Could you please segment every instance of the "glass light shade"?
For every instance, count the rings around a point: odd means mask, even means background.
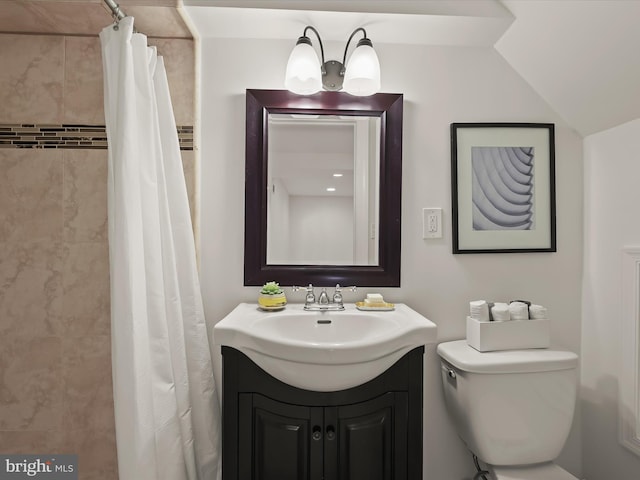
[[[290,55],[287,65],[285,77],[285,88],[294,93],[302,95],[308,95],[316,93],[322,89],[321,68],[317,54],[310,44],[300,43],[295,46]]]
[[[355,49],[347,63],[346,68],[343,85],[343,89],[350,94],[358,96],[369,96],[379,91],[381,86],[380,79],[380,67],[378,58],[373,47],[366,45],[361,45]]]

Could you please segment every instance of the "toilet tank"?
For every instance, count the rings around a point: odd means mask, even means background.
[[[447,408],[455,424],[459,434],[470,450],[486,463],[493,465],[524,465],[555,460],[566,441],[572,423],[576,399],[578,358],[575,353],[554,348],[484,352],[478,352],[463,341],[441,343],[437,350],[441,358],[443,387]]]

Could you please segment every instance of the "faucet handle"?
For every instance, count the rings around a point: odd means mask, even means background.
[[[311,304],[315,303],[316,297],[315,299],[315,294],[313,289],[313,285],[310,283],[306,288],[306,294],[305,303],[307,304]]]
[[[346,289],[350,291],[355,291],[356,287],[355,286],[349,287],[341,287],[340,284],[336,284],[335,290],[333,296],[333,302],[336,303],[342,304],[343,302],[342,289]]]
[[[305,300],[305,304],[311,304],[315,303],[315,296],[312,283],[307,286],[308,287],[292,286],[292,291],[296,292],[304,288],[306,292]]]
[[[354,292],[357,290],[357,286],[343,287],[341,287],[338,283],[336,286],[336,292],[340,293],[343,289],[346,290],[353,292]]]
[[[341,294],[342,289],[339,284],[336,284],[335,290],[333,296],[333,303],[340,304],[344,303],[343,302],[343,298],[342,293]]]

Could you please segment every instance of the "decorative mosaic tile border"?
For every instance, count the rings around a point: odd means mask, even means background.
[[[69,124],[55,125],[23,124],[0,124],[0,148],[43,148],[66,149],[108,149],[106,130],[105,125],[83,125]],[[177,126],[180,150],[193,150],[193,126]]]

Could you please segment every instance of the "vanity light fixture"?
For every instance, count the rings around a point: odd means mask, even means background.
[[[287,65],[285,79],[285,87],[291,92],[302,95],[310,95],[318,92],[323,88],[329,91],[336,91],[343,90],[350,94],[357,96],[370,96],[380,91],[380,65],[371,41],[367,36],[365,29],[360,27],[353,31],[348,40],[345,48],[342,62],[331,60],[325,62],[323,45],[319,34],[313,26],[306,26],[290,55]],[[365,36],[361,38],[346,64],[349,44],[357,32],[361,32]],[[321,62],[318,57],[307,34],[308,30],[312,30],[317,37],[320,46]]]

